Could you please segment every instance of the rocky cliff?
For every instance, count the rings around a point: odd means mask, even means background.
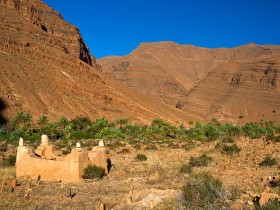
[[[40,37],[37,37],[48,46],[57,48],[68,54],[80,59],[86,63],[90,65],[96,65],[95,58],[91,55],[89,50],[81,36],[79,29],[68,23],[64,21],[60,13],[49,7],[45,4],[38,0],[0,0],[1,6],[15,10],[22,15],[21,18],[24,18],[40,30],[41,30]],[[22,50],[25,48],[30,47],[28,42],[23,42],[19,39],[15,40],[9,37],[9,38],[1,36],[1,42],[5,44],[1,46],[3,51],[11,51],[9,50],[18,51]],[[1,23],[7,24],[6,18],[7,19],[11,17],[2,17]],[[16,29],[20,34],[25,29],[20,26]],[[9,26],[13,28],[13,25]]]
[[[194,118],[170,106],[156,102],[155,100],[130,91],[126,87],[103,75],[93,56],[89,52],[77,28],[64,21],[60,14],[39,0],[0,0],[0,106],[1,122],[20,111],[28,112],[36,118],[45,115],[52,119],[64,116],[71,118],[82,115],[87,115],[92,118],[99,118],[103,117],[114,119],[125,116],[137,122],[148,123],[157,116],[173,122],[178,121],[182,122]]]
[[[272,120],[280,123],[280,46],[250,44],[234,48],[226,48],[210,49],[192,46],[193,45],[181,45],[171,42],[160,42],[158,43],[143,43],[129,55],[121,57],[107,57],[103,58],[98,61],[103,67],[103,72],[126,85],[131,89],[156,98],[156,99],[183,111],[204,119],[209,119],[215,117],[226,122],[231,121],[235,123],[242,123],[250,121]]]

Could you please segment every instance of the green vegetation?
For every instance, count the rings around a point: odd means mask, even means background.
[[[212,177],[210,174],[205,173],[201,173],[195,175],[188,180],[186,184],[183,188],[183,191],[187,209],[221,209],[226,206],[222,203],[224,194],[224,190],[221,181]]]
[[[196,167],[195,166],[197,167],[206,166],[212,161],[212,160],[213,159],[205,154],[202,154],[202,155],[196,158],[194,157],[190,157],[190,164],[189,162],[190,166]]]
[[[240,153],[239,152],[241,149],[235,144],[230,145],[219,143],[214,147],[220,150],[221,152],[221,153],[229,155],[232,155],[236,153]]]
[[[83,171],[83,176],[82,174],[83,179],[87,179],[102,178],[105,174],[105,169],[101,167],[99,167],[95,165],[91,164],[92,165],[88,165]]]
[[[169,139],[184,140],[188,139],[188,141],[196,140],[203,141],[214,141],[222,138],[224,143],[232,143],[236,137],[245,136],[252,138],[252,139],[257,138],[264,137],[268,140],[276,141],[280,141],[280,127],[275,125],[272,121],[267,122],[253,123],[255,122],[248,123],[243,126],[235,126],[231,124],[221,124],[216,119],[212,119],[210,122],[204,123],[190,121],[189,124],[190,128],[186,128],[183,123],[178,126],[175,126],[159,118],[154,119],[151,123],[151,125],[141,125],[132,123],[128,118],[120,118],[115,121],[109,121],[104,118],[92,120],[88,117],[84,116],[75,118],[70,120],[64,117],[61,118],[55,121],[50,121],[46,116],[42,116],[38,119],[32,119],[31,115],[27,113],[19,112],[5,125],[0,128],[0,141],[3,140],[11,142],[16,141],[21,137],[32,142],[40,140],[40,135],[44,134],[48,135],[51,140],[56,140],[61,139],[66,140],[71,139],[75,140],[88,139],[104,139],[109,140],[113,139],[138,140],[156,140]],[[170,141],[168,145],[169,148],[178,148],[181,146]],[[156,149],[152,144],[149,149]]]
[[[180,173],[188,173],[188,174],[192,173],[192,166],[190,165],[185,164],[183,165],[182,165],[180,169]]]
[[[147,159],[146,155],[142,154],[137,154],[137,156],[135,158],[140,161],[146,161]]]
[[[271,200],[263,206],[261,206],[257,204],[255,204],[255,209],[258,210],[279,210],[280,208],[280,201],[277,200],[279,199],[274,199],[272,200]]]
[[[269,156],[266,156],[264,160],[260,163],[258,164],[261,166],[265,166],[270,167],[277,164],[277,160],[276,159]]]
[[[7,167],[11,166],[15,166],[16,160],[16,156],[14,155],[10,155],[6,158],[3,158],[2,163],[3,166]]]

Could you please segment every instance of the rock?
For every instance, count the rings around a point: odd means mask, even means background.
[[[6,179],[2,181],[2,185],[1,183],[3,189],[1,190],[4,192],[9,191],[13,192],[15,190],[17,183],[16,179]]]
[[[278,194],[273,193],[263,192],[260,196],[259,202],[260,206],[262,206],[266,204],[269,200],[278,199],[279,201],[280,197]]]
[[[33,180],[38,181],[40,180],[40,175],[37,175],[33,177]]]
[[[101,201],[100,200],[97,206],[96,210],[105,210],[105,204]]]
[[[248,205],[253,206],[254,206],[254,203],[253,202],[249,200],[247,203]]]
[[[150,179],[151,180],[155,181],[159,179],[160,177],[160,175],[158,171],[157,171],[154,173],[155,174],[151,176]]]
[[[1,194],[6,194],[13,193],[14,192],[14,188],[10,186],[3,186],[5,187],[1,187],[0,190]]]

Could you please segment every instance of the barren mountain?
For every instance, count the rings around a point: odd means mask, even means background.
[[[80,34],[78,29],[69,23],[65,22],[60,14],[39,0],[0,0],[0,93],[1,107],[6,107],[3,113],[5,117],[9,117],[20,111],[28,112],[35,117],[46,115],[51,119],[63,116],[69,117],[73,117],[81,115],[87,115],[93,118],[102,117],[113,119],[126,116],[135,121],[146,123],[151,121],[154,117],[160,117],[173,122],[177,120],[182,122],[191,119],[198,119],[189,116],[184,112],[166,104],[156,103],[156,100],[128,91],[125,85],[120,85],[111,79],[106,78],[101,72],[101,67],[96,64],[95,58],[91,55]]]
[[[242,123],[250,121],[272,120],[280,123],[280,46],[270,45],[263,45],[250,44],[234,48],[226,48],[210,49],[192,46],[193,45],[181,45],[171,42],[160,42],[156,43],[143,43],[130,54],[122,57],[106,57],[98,60],[98,62],[103,68],[103,72],[116,80],[121,82],[134,91],[151,96],[156,99],[183,111],[204,119],[210,119],[215,117],[225,122],[230,121],[236,123]]]

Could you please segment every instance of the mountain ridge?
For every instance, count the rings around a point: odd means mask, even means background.
[[[278,108],[280,105],[280,83],[279,79],[280,65],[280,46],[274,45],[260,45],[251,43],[233,48],[216,48],[214,49],[181,44],[169,42],[149,43],[142,43],[128,55],[121,57],[107,57],[96,60],[103,68],[103,72],[116,80],[125,84],[131,89],[164,101],[174,107],[179,107],[183,110],[193,114],[198,117],[208,120],[215,117],[226,122],[243,123],[250,121],[273,120],[280,122],[280,118],[277,113]],[[250,110],[248,106],[250,102],[259,104]],[[264,102],[256,95],[261,94]],[[239,99],[233,94],[237,94],[241,100],[238,104]],[[247,98],[241,103],[243,97]]]
[[[78,116],[85,115],[95,119],[105,117],[111,120],[121,117],[128,117],[133,121],[143,123],[150,123],[153,118],[160,117],[173,123],[178,120],[182,122],[188,119],[196,119],[188,115],[165,104],[157,103],[151,98],[127,91],[125,86],[107,78],[101,71],[101,67],[97,64],[95,59],[90,53],[81,36],[78,29],[70,24],[64,21],[60,14],[39,0],[30,0],[26,1],[16,0],[0,0],[0,17],[1,21],[0,28],[1,32],[0,37],[1,41],[0,48],[0,62],[1,66],[0,77],[0,99],[7,105],[3,113],[4,117],[9,118],[19,112],[28,112],[35,118],[45,115],[51,119],[56,119],[62,116],[73,118]]]

